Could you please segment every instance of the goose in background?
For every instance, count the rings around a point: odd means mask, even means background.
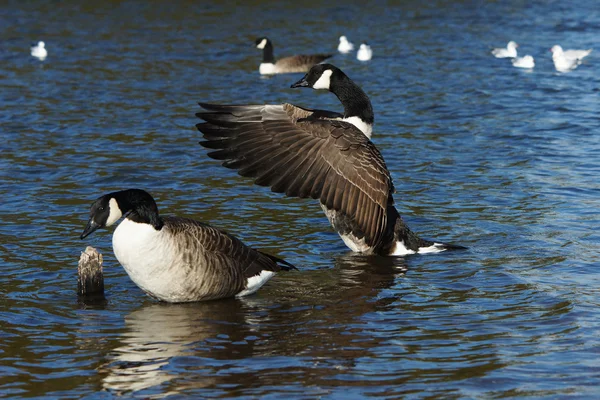
[[[526,55],[522,57],[517,57],[511,60],[513,66],[518,68],[533,69],[535,66],[534,58],[530,55]]]
[[[259,71],[261,75],[269,75],[285,73],[292,73],[307,72],[312,66],[321,62],[332,56],[332,54],[295,55],[279,59],[280,60],[275,61],[272,42],[266,37],[262,37],[255,40],[256,48],[263,50],[263,60],[259,67]]]
[[[80,236],[82,240],[97,229],[110,226],[126,215],[113,234],[113,249],[116,257],[135,284],[149,295],[162,301],[176,303],[245,296],[254,293],[277,272],[296,268],[284,260],[250,248],[235,237],[201,222],[190,219],[177,217],[160,217],[155,201],[150,194],[140,189],[129,189],[103,195],[92,204],[88,223]]]
[[[353,43],[349,42],[346,36],[342,35],[339,39],[338,50],[341,53],[348,53],[354,49],[354,47]]]
[[[359,48],[358,52],[357,53],[357,59],[360,61],[368,61],[372,59],[372,50],[370,46],[366,43],[362,43]]]
[[[518,45],[517,43],[513,41],[509,41],[506,48],[495,48],[490,52],[497,58],[516,58],[517,56],[517,49]]]
[[[203,146],[215,150],[207,154],[212,158],[222,160],[225,167],[238,170],[239,175],[255,178],[255,184],[270,187],[273,192],[283,193],[289,197],[318,199],[331,224],[351,250],[364,254],[395,255],[436,252],[464,247],[422,239],[409,229],[394,206],[392,180],[381,153],[369,139],[373,121],[373,112],[369,98],[344,72],[330,64],[314,65],[303,78],[291,86],[328,90],[336,95],[344,107],[344,114],[304,108],[290,104],[268,105],[229,105],[199,104],[206,110],[195,114],[205,121],[196,125],[204,137]]]
[[[42,41],[40,41],[36,44],[32,44],[31,49],[30,47],[31,52],[31,56],[35,57],[41,60],[43,60],[47,57],[48,53],[46,48],[45,47],[45,43]]]

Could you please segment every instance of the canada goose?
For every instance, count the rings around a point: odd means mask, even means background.
[[[491,51],[493,55],[497,58],[513,58],[517,57],[517,50],[518,45],[517,43],[513,41],[509,41],[506,48],[496,48]]]
[[[372,119],[371,103],[362,90],[339,69],[329,64],[314,65],[305,76],[291,87],[310,87],[314,89],[328,89],[340,99],[345,109],[342,119],[333,112],[307,109],[290,104],[272,105],[218,105],[199,103],[206,111],[195,114],[206,122],[195,125],[204,135],[203,146],[217,150],[207,154],[212,158],[223,161],[225,167],[236,169],[240,175],[255,178],[255,183],[290,197],[318,199],[333,227],[351,250],[365,254],[398,255],[441,251],[461,247],[422,239],[409,229],[394,206],[392,180],[383,158],[367,134],[353,123],[361,119],[356,115],[347,116],[358,110]]]
[[[42,41],[40,41],[36,44],[38,45],[34,44],[31,47],[31,56],[37,57],[38,58],[42,60],[46,58],[48,54],[48,53],[45,47],[45,43]]]
[[[235,296],[240,297],[254,293],[278,271],[296,268],[282,259],[251,249],[235,237],[201,222],[185,218],[159,216],[157,205],[150,194],[140,189],[130,189],[102,195],[92,204],[88,223],[80,236],[82,240],[98,228],[109,227],[129,212],[113,233],[113,249],[116,257],[135,284],[152,297],[168,302],[186,302],[208,300]]]
[[[526,55],[522,57],[517,57],[511,60],[514,67],[521,68],[531,69],[535,67],[535,65],[534,58],[530,55]]]
[[[368,61],[372,59],[372,50],[370,46],[366,43],[362,43],[359,48],[358,52],[357,53],[357,59],[360,61]]]
[[[553,54],[553,58],[556,56],[563,57],[567,59],[576,59],[581,60],[592,52],[592,49],[584,50],[572,50],[574,49],[565,50],[559,45],[555,45],[550,49]]]
[[[314,65],[319,63],[332,56],[331,54],[297,55],[282,58],[277,61],[275,61],[272,42],[266,37],[262,37],[255,40],[256,47],[263,50],[263,60],[259,68],[260,75],[269,75],[285,73],[293,73],[306,72]]]
[[[349,42],[345,35],[343,35],[339,37],[338,51],[342,53],[347,53],[353,50],[355,48],[354,47],[353,43]]]

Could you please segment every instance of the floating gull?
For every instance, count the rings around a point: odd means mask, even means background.
[[[565,58],[570,59],[576,59],[581,60],[592,52],[592,49],[584,50],[574,50],[570,49],[568,50],[563,50],[561,46],[559,45],[554,45],[551,49],[554,57],[554,54],[560,54],[564,55]]]
[[[339,39],[338,51],[342,53],[347,53],[353,50],[354,49],[354,45],[350,42],[348,40],[343,34]]]
[[[518,44],[513,41],[508,42],[508,43],[506,48],[495,48],[492,50],[492,54],[497,58],[516,58],[517,56],[517,50]]]
[[[521,68],[531,69],[535,67],[534,58],[530,55],[526,55],[523,57],[518,57],[511,60],[514,67]]]
[[[556,70],[560,72],[568,72],[575,69],[581,63],[581,59],[589,54],[592,50],[571,50],[563,51],[562,47],[558,45],[554,45],[550,50],[552,53],[552,57],[554,64]]]
[[[45,59],[47,57],[48,53],[45,47],[45,43],[43,41],[39,41],[36,45],[32,45],[31,48],[31,55],[40,59],[41,60]]]
[[[367,61],[371,60],[372,56],[372,50],[370,46],[366,43],[362,43],[357,53],[357,59],[361,61]]]

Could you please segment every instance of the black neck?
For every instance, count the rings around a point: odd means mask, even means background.
[[[146,223],[152,225],[155,229],[159,230],[163,227],[163,222],[159,215],[157,206],[154,200],[150,194],[143,190],[137,189],[129,189],[110,194],[116,201],[123,214],[131,211],[127,218],[135,222],[142,223]]]
[[[336,95],[344,107],[344,118],[347,118],[355,116],[360,118],[367,123],[372,124],[374,123],[374,115],[372,105],[366,93],[340,70],[332,75],[330,85],[330,91]]]
[[[268,40],[267,40],[264,48],[263,49],[263,63],[275,63],[275,61],[272,43]]]

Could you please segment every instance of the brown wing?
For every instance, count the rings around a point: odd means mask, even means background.
[[[242,277],[246,279],[259,274],[263,270],[277,272],[281,270],[288,270],[295,267],[283,260],[254,249],[246,245],[239,239],[223,231],[198,221],[190,219],[177,217],[164,217],[165,228],[177,239],[172,242],[177,248],[177,254],[182,254],[185,263],[196,268],[202,267],[205,278],[212,278],[213,282],[209,282],[208,286],[218,286],[218,282],[222,282],[224,289],[235,288],[234,282],[245,282]]]
[[[312,66],[321,62],[332,56],[331,54],[315,54],[313,55],[299,55],[291,56],[279,59],[276,63],[276,66],[279,70],[287,72],[308,72]]]
[[[290,105],[226,106],[201,104],[208,111],[196,114],[207,122],[196,125],[206,140],[200,143],[206,147],[219,150],[207,154],[213,158],[224,161],[223,165],[229,168],[237,169],[240,175],[256,178],[255,184],[271,187],[272,191],[294,197],[319,199],[326,207],[341,212],[355,222],[354,234],[358,237],[364,237],[367,244],[375,246],[379,243],[387,224],[387,205],[391,202],[392,182],[384,161],[379,151],[360,130],[347,122],[315,118],[320,112],[305,109]]]

